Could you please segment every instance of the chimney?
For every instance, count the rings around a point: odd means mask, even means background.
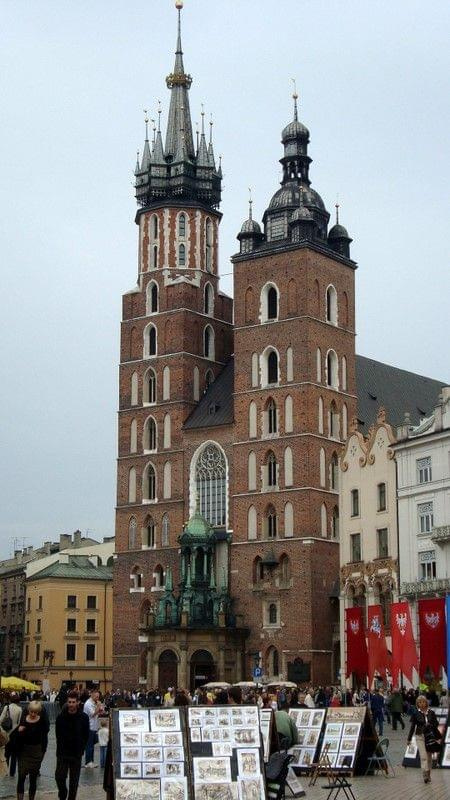
[[[60,534],[59,541],[59,549],[61,550],[66,549],[71,547],[72,542],[72,538],[70,534]]]
[[[80,530],[76,530],[73,535],[73,545],[76,549],[82,546],[82,542],[81,541],[82,537],[81,532]]]
[[[43,548],[46,555],[50,555],[51,551],[51,541],[47,541],[43,543]]]

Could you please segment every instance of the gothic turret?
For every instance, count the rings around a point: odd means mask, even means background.
[[[352,241],[345,227],[339,223],[339,204],[336,202],[336,223],[330,230],[328,236],[328,244],[331,249],[347,258],[350,258],[350,245]]]
[[[240,252],[245,253],[250,252],[256,248],[263,239],[263,235],[259,224],[253,219],[252,212],[252,204],[253,202],[250,196],[249,203],[249,216],[247,220],[245,220],[237,237],[240,242]]]
[[[135,184],[137,204],[146,207],[172,199],[178,201],[197,202],[204,206],[215,208],[219,207],[221,196],[221,173],[215,168],[212,133],[207,147],[203,130],[199,148],[195,152],[189,101],[189,91],[193,78],[185,72],[181,39],[181,16],[182,0],[177,0],[176,5],[178,12],[178,30],[174,68],[165,81],[171,93],[166,137],[164,147],[159,124],[152,155],[148,141],[147,119],[146,124],[146,138],[140,169],[135,171],[136,179]]]

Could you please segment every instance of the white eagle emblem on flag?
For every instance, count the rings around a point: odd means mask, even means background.
[[[357,620],[350,620],[350,624],[352,632],[355,635],[357,635],[359,631],[359,621]]]
[[[436,612],[432,613],[426,613],[425,616],[425,621],[428,626],[432,629],[436,629],[440,622],[440,616],[439,612]]]
[[[379,639],[381,636],[381,624],[379,615],[374,615],[371,622],[370,631],[373,632]]]
[[[396,623],[398,628],[401,635],[404,636],[406,632],[407,620],[407,614],[405,613],[399,613],[401,614],[396,614]]]

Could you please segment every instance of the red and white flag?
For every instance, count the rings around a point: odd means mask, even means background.
[[[368,658],[362,611],[361,607],[347,608],[346,610],[347,657],[346,674],[348,678],[353,671],[357,675],[360,680],[368,671]]]
[[[384,675],[386,669],[391,669],[391,658],[387,648],[384,628],[382,607],[379,605],[368,606],[368,626],[367,630],[368,638],[368,669],[369,685],[371,685],[376,671]]]
[[[413,634],[409,603],[405,602],[391,604],[391,620],[392,654],[393,668],[392,672],[394,684],[398,686],[399,672],[402,672],[412,683],[413,672],[413,668],[418,669],[418,661],[416,645]]]
[[[425,673],[431,671],[436,679],[439,677],[441,666],[445,668],[446,662],[446,629],[445,606],[445,598],[421,599],[418,604],[419,610],[420,650],[420,679],[425,680]]]

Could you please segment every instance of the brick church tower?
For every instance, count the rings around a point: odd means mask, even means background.
[[[211,134],[207,144],[203,126],[195,147],[189,105],[189,90],[193,79],[184,70],[180,28],[180,9],[183,3],[178,3],[178,33],[174,70],[166,79],[171,96],[165,144],[158,124],[151,147],[148,137],[148,120],[143,152],[135,168],[136,197],[139,207],[136,217],[139,233],[137,286],[123,296],[123,318],[121,330],[118,483],[117,492],[115,585],[122,587],[115,594],[115,656],[114,681],[124,686],[137,683],[137,676],[146,675],[145,658],[138,643],[135,623],[145,615],[142,611],[143,596],[149,596],[148,610],[157,596],[148,592],[162,588],[168,566],[177,574],[178,537],[189,515],[185,485],[186,471],[182,424],[232,354],[232,301],[218,292],[218,232],[220,219],[221,169],[216,167]]]
[[[347,420],[356,415],[354,288],[354,265],[349,256],[350,237],[338,223],[328,232],[329,215],[319,194],[312,189],[309,177],[308,130],[298,119],[297,98],[294,94],[294,120],[283,130],[282,187],[274,194],[264,215],[264,234],[251,214],[239,233],[240,253],[234,257],[235,425],[233,452],[234,474],[234,530],[232,550],[232,592],[241,599],[239,611],[253,620],[249,649],[256,665],[261,655],[264,674],[324,683],[337,678],[338,605],[336,580],[339,564],[338,460],[342,441],[347,436]]]

